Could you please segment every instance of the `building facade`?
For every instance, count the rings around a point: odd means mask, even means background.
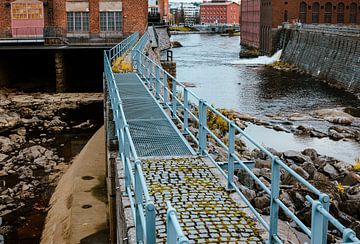
[[[241,32],[241,43],[246,46],[258,48],[260,48],[260,38],[259,34],[260,28],[260,1],[262,0],[242,0],[241,7],[241,26],[240,24]]]
[[[152,23],[168,23],[169,21],[169,0],[148,0],[148,8],[149,22]]]
[[[111,38],[119,38],[137,31],[144,33],[147,26],[147,2],[142,0],[86,0],[82,1],[74,0],[46,0],[42,1],[36,0],[0,0],[0,37],[5,44],[6,40],[21,39],[35,40],[48,39],[66,40],[69,41],[79,39],[83,41],[104,40]]]
[[[258,48],[265,53],[271,53],[274,49],[273,45],[274,33],[278,27],[285,23],[317,24],[351,25],[360,25],[360,0],[294,0],[290,1],[278,0],[243,0],[241,10],[242,14],[241,25],[241,44],[248,45]],[[260,20],[259,24],[252,25],[249,15],[252,15],[256,20],[256,22]],[[260,11],[260,15],[258,16],[253,12]],[[257,6],[261,4],[253,11],[252,7]]]
[[[218,1],[215,1],[211,2],[207,2],[200,5],[200,19],[202,24],[239,24],[240,6],[238,3],[232,2]]]

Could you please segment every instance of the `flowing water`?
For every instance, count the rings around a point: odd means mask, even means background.
[[[215,35],[205,35],[196,34],[192,35],[176,35],[171,38],[180,42],[184,47],[173,49],[174,59],[177,64],[177,77],[180,81],[193,83],[196,87],[190,88],[198,95],[217,107],[233,109],[259,117],[264,119],[267,114],[304,112],[317,109],[341,107],[359,108],[359,102],[351,95],[340,90],[335,89],[316,79],[307,75],[279,71],[266,67],[261,64],[268,64],[280,58],[281,50],[272,57],[265,56],[254,59],[239,59],[240,45],[239,37],[226,37]],[[250,125],[247,132],[261,143],[281,151],[290,150],[301,150],[309,147],[313,147],[323,154],[336,157],[350,163],[360,154],[360,145],[355,142],[334,142],[327,139],[307,138],[296,136],[286,133],[280,133],[270,129]]]

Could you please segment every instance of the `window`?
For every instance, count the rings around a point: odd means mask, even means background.
[[[284,13],[284,22],[287,22],[288,20],[288,10],[285,10]]]
[[[337,23],[344,23],[344,13],[345,7],[344,3],[339,3],[337,9]]]
[[[122,12],[118,11],[111,11],[107,12],[100,12],[100,31],[105,32],[120,32],[122,29]]]
[[[301,2],[300,5],[300,9],[299,13],[300,11],[299,18],[301,23],[306,23],[307,13],[307,4],[305,2]]]
[[[87,12],[67,12],[67,26],[68,32],[88,32],[89,30],[89,13]]]
[[[319,16],[320,6],[318,2],[314,2],[312,6],[312,23],[319,23]]]
[[[351,3],[350,6],[350,23],[356,23],[357,19],[357,4],[355,3]]]
[[[329,2],[328,1],[325,5],[325,10],[324,19],[325,23],[331,23],[332,21],[332,4]]]

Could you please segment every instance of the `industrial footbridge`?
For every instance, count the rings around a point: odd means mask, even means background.
[[[112,242],[121,243],[248,243],[282,243],[283,239],[278,230],[278,217],[280,207],[315,244],[327,244],[327,231],[329,222],[341,232],[344,243],[360,243],[352,230],[346,228],[329,213],[329,197],[315,188],[270,152],[247,135],[230,120],[179,82],[159,65],[148,53],[149,34],[145,33],[140,39],[139,33],[135,33],[121,43],[104,53],[104,89],[106,93],[105,118],[107,133],[107,174],[109,198],[109,214]],[[280,182],[280,169],[286,171],[311,191],[316,198],[306,197],[312,205],[312,226],[307,226],[279,200]],[[252,163],[241,160],[235,149],[235,134],[239,134],[272,159],[272,170],[271,189],[265,185],[251,171]],[[234,180],[234,169],[241,169],[269,195],[271,200],[269,222],[262,217],[244,196]],[[212,112],[228,123],[228,139],[225,141],[218,137],[207,125],[208,113]],[[126,60],[125,56],[130,60],[134,71],[126,73],[113,73],[112,63],[118,59]],[[226,162],[217,162],[209,151],[210,138],[216,142],[217,146],[227,153]]]

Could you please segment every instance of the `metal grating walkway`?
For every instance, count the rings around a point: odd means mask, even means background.
[[[159,156],[177,156],[192,155],[193,151],[172,122],[161,108],[154,98],[144,85],[138,76],[134,73],[128,73],[124,74],[115,74],[115,79],[123,105],[125,116],[129,125],[131,135],[133,139],[137,152],[140,157]]]

